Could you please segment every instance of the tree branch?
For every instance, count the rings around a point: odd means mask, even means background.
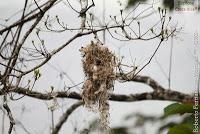
[[[58,134],[58,133],[62,126],[66,121],[73,111],[77,109],[77,108],[83,104],[83,102],[81,101],[79,101],[74,104],[68,109],[67,110],[61,117],[59,121],[55,127],[52,132],[52,134]]]
[[[160,85],[157,81],[152,78],[148,76],[136,75],[138,76],[129,77],[125,75],[127,74],[117,74],[117,78],[119,81],[126,82],[130,81],[142,83],[148,85],[154,90],[162,90],[160,91],[166,90],[165,88]]]
[[[15,122],[10,109],[8,105],[7,106],[7,102],[4,102],[3,106],[4,108],[7,112],[7,114],[9,118],[10,122],[10,126],[8,132],[8,134],[11,134],[13,127],[15,124]]]
[[[35,12],[38,8],[37,6],[37,9],[35,9],[26,15],[24,16],[27,18],[25,18],[21,20],[21,19],[15,22],[7,27],[6,27],[2,29],[0,29],[0,34],[1,36],[4,32],[9,30],[19,25],[24,24],[30,21],[32,21],[32,20],[37,18],[41,13],[41,11],[34,14],[32,13]],[[49,9],[51,7],[53,6],[50,4],[54,4],[57,0],[52,0],[50,1],[49,1],[41,5],[40,8],[44,7],[45,5],[46,7],[44,9],[50,5]],[[32,15],[30,16],[28,18],[28,15]]]
[[[162,90],[157,90],[153,92],[147,92],[139,94],[131,94],[127,95],[117,94],[110,94],[110,96],[109,100],[114,101],[127,102],[131,102],[147,100],[156,100],[167,101],[186,102],[192,102],[193,100],[193,99],[192,95],[185,94],[177,91],[170,90],[166,90],[160,91]],[[49,93],[44,93],[33,91],[27,90],[29,89],[21,88],[20,87],[15,90],[9,92],[14,92],[19,94],[31,97],[38,99],[45,100],[50,100],[54,98],[55,98],[55,93],[57,98],[65,98],[76,99],[81,100],[82,98],[80,94],[76,92],[63,91],[59,92]],[[3,93],[4,92],[0,91],[0,95],[3,95]]]

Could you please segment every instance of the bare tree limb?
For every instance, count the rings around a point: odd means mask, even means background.
[[[124,78],[123,75],[125,74],[117,74],[117,79],[123,82],[134,81],[132,82],[137,82],[149,85],[153,90],[161,90],[161,91],[165,90],[165,88],[161,86],[158,82],[151,78],[152,77],[146,76],[138,75],[134,77],[134,76],[130,78],[130,77],[125,76]]]
[[[10,121],[10,126],[8,132],[8,134],[11,134],[13,127],[15,124],[15,122],[10,109],[6,101],[5,101],[3,105],[3,106],[7,113]]]
[[[36,12],[36,9],[32,11],[26,15],[24,16],[27,18],[25,18],[21,20],[21,19],[18,21],[5,28],[0,30],[0,35],[1,35],[6,31],[12,29],[12,28],[22,24],[24,24],[37,18],[41,13],[41,11],[39,12],[38,12],[34,14],[33,13],[35,10]],[[42,10],[42,11],[45,10],[45,8],[47,8],[48,7],[48,10],[51,6],[52,7],[52,3],[53,4],[58,0],[51,0],[47,2],[40,6],[40,8],[44,6],[47,6]],[[31,13],[31,16],[28,17],[28,15],[30,15]],[[50,6],[49,8],[48,6]],[[37,8],[38,10],[38,7]]]
[[[186,102],[192,102],[193,100],[193,99],[192,95],[182,93],[177,91],[169,90],[157,90],[159,91],[140,93],[142,94],[131,94],[127,95],[115,94],[110,94],[110,96],[109,100],[114,101],[127,102],[131,102],[149,100],[156,100],[167,101]],[[38,99],[45,100],[53,100],[51,99],[55,98],[55,93],[57,98],[65,98],[76,99],[81,100],[82,98],[80,94],[76,92],[63,91],[59,92],[52,93],[44,93],[33,91],[27,90],[29,89],[21,88],[20,87],[13,91],[14,92],[23,95],[31,97]],[[3,95],[3,93],[4,92],[0,91],[0,95]]]
[[[52,134],[58,134],[58,133],[62,126],[66,121],[73,111],[77,109],[77,108],[83,104],[83,102],[82,101],[78,101],[78,102],[74,104],[68,109],[67,110],[61,117],[59,121],[55,127],[52,132]]]

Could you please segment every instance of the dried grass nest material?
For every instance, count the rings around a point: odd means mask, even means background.
[[[100,121],[101,125],[104,129],[108,129],[109,127],[109,119],[108,121],[109,115],[109,105],[108,101],[109,97],[109,94],[113,89],[115,77],[115,57],[113,53],[105,46],[97,42],[98,43],[91,42],[91,44],[81,48],[80,51],[82,55],[82,61],[84,73],[86,77],[86,79],[82,88],[82,97],[86,107],[93,111],[98,111],[100,115]]]

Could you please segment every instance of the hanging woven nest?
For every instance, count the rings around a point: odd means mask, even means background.
[[[113,53],[105,46],[104,46],[100,43],[96,42],[98,43],[90,42],[92,43],[86,46],[87,47],[82,47],[80,50],[82,57],[83,70],[86,77],[86,79],[82,88],[82,96],[84,103],[86,107],[93,111],[98,111],[100,115],[100,120],[101,126],[104,130],[108,130],[109,128],[109,119],[108,121],[109,115],[109,105],[108,101],[109,97],[109,93],[113,90],[115,77],[115,57]]]

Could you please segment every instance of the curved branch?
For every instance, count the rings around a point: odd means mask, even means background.
[[[8,102],[4,102],[3,106],[4,108],[7,112],[8,117],[10,121],[10,126],[8,132],[8,134],[11,134],[12,132],[13,126],[14,128],[15,123],[12,113],[7,103]]]
[[[55,127],[52,132],[52,134],[58,134],[58,133],[62,126],[66,121],[73,111],[77,109],[77,108],[83,104],[83,102],[81,101],[79,101],[74,104],[68,109],[67,110],[62,116],[61,116],[59,121]]]
[[[121,95],[123,94],[110,94],[110,96],[109,100],[114,101],[127,102],[131,102],[149,100],[154,100],[169,101],[184,102],[192,102],[193,100],[193,99],[192,95],[182,93],[177,91],[169,90],[157,90],[153,92],[148,92],[137,94]],[[56,97],[59,98],[65,98],[76,99],[81,100],[82,99],[81,94],[80,94],[76,92],[71,92],[65,91],[50,93],[44,93],[33,91],[27,90],[29,89],[21,88],[20,87],[15,90],[10,92],[14,92],[20,94],[38,99],[45,100],[50,100]],[[3,93],[4,92],[0,91],[0,95],[3,95]]]
[[[134,78],[134,76],[130,78],[128,77],[124,74],[117,74],[117,79],[121,81],[126,82],[130,81],[137,82],[145,84],[149,86],[154,90],[162,90],[160,91],[166,90],[165,88],[160,85],[157,81],[152,78],[148,76],[136,75]]]

